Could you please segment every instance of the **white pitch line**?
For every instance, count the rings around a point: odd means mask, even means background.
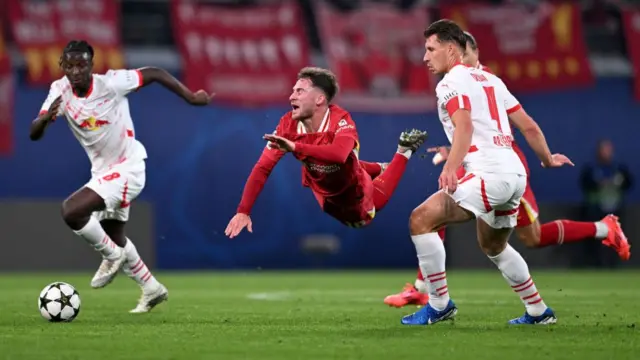
[[[269,292],[253,293],[247,294],[247,298],[252,300],[275,301],[284,301],[289,300],[292,296],[291,292],[285,291],[279,292]]]

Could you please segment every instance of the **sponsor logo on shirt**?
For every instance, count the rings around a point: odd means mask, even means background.
[[[111,123],[107,120],[103,120],[97,119],[93,117],[91,117],[87,119],[82,121],[78,126],[82,129],[84,129],[90,131],[94,131],[106,125],[108,125]]]
[[[305,166],[309,171],[318,173],[327,174],[338,172],[340,170],[340,166],[336,164],[325,165],[310,163],[305,162]]]
[[[454,90],[450,92],[443,97],[443,102],[446,103],[451,99],[458,96],[458,95],[457,91]]]

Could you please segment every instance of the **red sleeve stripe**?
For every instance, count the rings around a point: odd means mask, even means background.
[[[135,70],[138,76],[139,81],[138,84],[138,88],[143,86],[144,83],[143,76],[140,70],[138,69]]]
[[[518,104],[516,105],[511,108],[507,110],[507,114],[510,114],[519,110],[522,108],[521,104]]]
[[[453,98],[452,98],[447,102],[445,106],[449,116],[453,116],[456,111],[460,109],[464,109],[470,111],[471,107],[469,98],[465,95],[459,95]]]
[[[49,112],[47,111],[49,110],[41,110],[38,115],[39,116],[43,115]]]

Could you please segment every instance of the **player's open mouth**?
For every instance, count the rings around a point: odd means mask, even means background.
[[[299,108],[299,106],[295,105],[291,105],[293,110],[298,110]]]

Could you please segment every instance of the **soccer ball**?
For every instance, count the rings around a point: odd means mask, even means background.
[[[81,303],[79,294],[72,285],[62,282],[55,282],[44,287],[39,296],[38,305],[42,317],[51,322],[71,322],[76,318],[80,311],[80,307]]]

